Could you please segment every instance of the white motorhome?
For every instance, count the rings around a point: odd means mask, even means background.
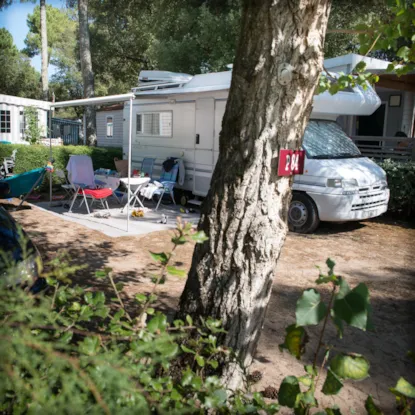
[[[382,215],[387,209],[389,194],[385,172],[371,160],[361,156],[360,152],[335,121],[339,115],[371,115],[378,107],[381,101],[372,88],[368,87],[366,91],[359,87],[340,92],[333,96],[326,92],[314,97],[311,119],[305,133],[303,147],[306,153],[304,175],[294,176],[293,197],[289,211],[289,222],[291,229],[301,232],[313,232],[321,221],[357,221]],[[183,202],[192,197],[197,197],[189,202],[197,202],[199,197],[206,196],[219,151],[219,136],[231,80],[232,71],[191,76],[161,71],[141,71],[139,87],[133,88],[136,98],[133,102],[133,119],[132,160],[134,167],[139,167],[144,156],[156,158],[155,175],[166,157],[183,158],[186,170],[185,183],[180,187]],[[128,128],[124,128],[123,153],[128,154]],[[127,126],[129,121],[129,103],[124,106],[124,119]]]

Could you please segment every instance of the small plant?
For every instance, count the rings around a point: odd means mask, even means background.
[[[305,290],[297,302],[296,311],[296,323],[286,328],[285,342],[279,346],[281,350],[287,350],[299,360],[304,353],[306,345],[309,339],[305,327],[322,323],[317,345],[312,364],[304,365],[305,375],[300,377],[288,376],[282,380],[278,393],[279,404],[293,409],[295,415],[308,415],[311,409],[320,407],[314,395],[325,368],[327,368],[327,374],[321,389],[322,393],[326,395],[337,395],[343,387],[344,380],[360,381],[368,377],[370,365],[368,360],[362,355],[351,352],[343,352],[324,342],[324,337],[329,323],[335,324],[339,338],[343,338],[344,324],[366,331],[373,328],[371,317],[372,312],[368,288],[363,282],[351,289],[343,277],[336,275],[334,271],[335,262],[328,258],[326,262],[328,269],[327,276],[320,272],[316,285],[328,285],[330,289],[330,296],[327,304],[321,300],[321,294],[315,289]],[[415,387],[407,382],[404,378],[400,378],[395,387],[389,389],[396,395],[397,409],[401,415],[410,415],[410,409],[415,398]],[[372,397],[368,396],[365,402],[365,409],[369,415],[382,415],[383,413],[376,405]],[[340,409],[332,406],[315,415],[341,415]],[[324,356],[320,364],[319,356]],[[413,356],[408,352],[409,357]]]
[[[315,394],[323,371],[327,364],[327,374],[321,390],[325,395],[335,395],[339,393],[345,380],[363,380],[368,376],[370,364],[364,356],[356,353],[346,353],[336,350],[333,345],[325,344],[324,336],[330,321],[337,329],[339,337],[342,339],[344,323],[365,331],[372,328],[371,315],[371,308],[368,287],[362,283],[351,289],[344,278],[335,274],[334,269],[335,263],[329,258],[326,263],[329,269],[327,276],[321,273],[316,281],[317,285],[329,285],[331,293],[328,303],[322,301],[320,293],[314,289],[305,290],[297,302],[296,311],[296,324],[287,327],[285,341],[279,348],[287,350],[299,360],[303,354],[309,338],[305,328],[306,326],[322,324],[317,346],[312,364],[304,366],[305,375],[300,377],[288,376],[282,381],[279,391],[279,404],[293,408],[295,414],[309,414],[311,408],[319,406]],[[319,414],[341,414],[338,408],[326,408]],[[320,355],[324,356],[321,363],[318,362]],[[334,352],[334,357],[329,358]],[[372,399],[371,404],[375,407]]]
[[[44,133],[43,128],[39,126],[38,112],[37,108],[31,106],[29,107],[25,107],[24,114],[26,125],[24,136],[24,139],[31,144],[39,144],[41,137]]]
[[[52,287],[50,295],[33,296],[18,288],[10,289],[0,279],[0,369],[1,373],[0,392],[0,412],[5,413],[64,413],[115,414],[119,413],[156,414],[211,414],[252,413],[275,414],[279,405],[266,403],[260,393],[247,396],[243,391],[229,392],[211,371],[218,367],[221,356],[230,352],[217,344],[217,333],[223,332],[220,321],[209,319],[194,323],[189,315],[183,320],[168,321],[167,316],[153,308],[157,295],[157,287],[169,277],[185,277],[185,272],[171,264],[177,247],[192,240],[199,244],[207,239],[203,232],[195,232],[190,224],[179,221],[176,232],[172,239],[173,247],[171,252],[151,253],[152,258],[160,264],[160,272],[152,276],[154,284],[150,292],[137,294],[134,299],[136,306],[127,310],[122,284],[109,268],[95,272],[96,276],[111,287],[111,292],[104,292],[85,287],[71,285],[67,275],[80,269],[71,266],[66,255],[61,255],[46,266],[44,276]]]

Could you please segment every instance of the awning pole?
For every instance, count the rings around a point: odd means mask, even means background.
[[[131,97],[129,103],[130,101],[129,114],[129,134],[128,155],[128,183],[127,214],[127,234],[129,231],[129,221],[130,217],[129,213],[130,191],[130,186],[131,168],[131,164],[132,154],[131,156],[132,148],[132,115],[133,97]]]
[[[48,130],[50,142],[50,154],[49,159],[51,163],[53,163],[52,146],[52,108],[50,108],[48,116]],[[49,206],[52,206],[52,172],[50,169],[49,173],[50,191],[50,197]]]

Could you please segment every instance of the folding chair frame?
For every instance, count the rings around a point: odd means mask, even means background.
[[[102,198],[98,199],[93,197],[90,198],[92,199],[91,206],[88,205],[88,200],[87,202],[88,197],[85,193],[84,189],[80,186],[79,185],[77,189],[76,190],[68,212],[72,214],[72,209],[74,205],[75,201],[80,193],[83,197],[83,199],[79,206],[80,208],[85,201],[85,204],[89,215],[91,214],[90,207],[91,209],[94,202],[94,201],[98,200],[100,201],[103,208],[108,210],[109,212],[109,206],[107,200],[107,198]]]

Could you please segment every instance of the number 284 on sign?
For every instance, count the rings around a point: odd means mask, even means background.
[[[278,172],[278,176],[288,176],[292,175],[303,174],[304,169],[305,151],[303,150],[297,150],[281,149],[279,155]]]

